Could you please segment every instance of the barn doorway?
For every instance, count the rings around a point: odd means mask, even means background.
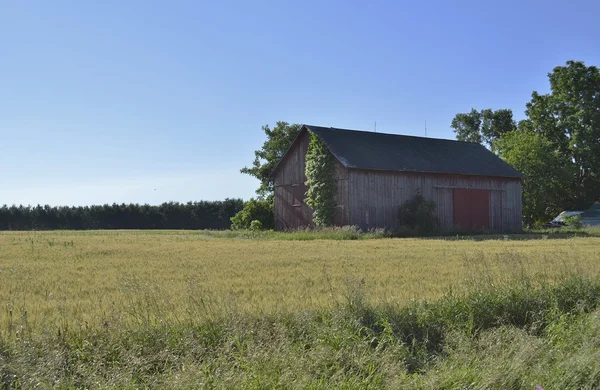
[[[489,190],[471,189],[459,189],[457,188],[453,190],[453,205],[454,227],[460,229],[469,231],[482,230],[486,230],[490,228]]]

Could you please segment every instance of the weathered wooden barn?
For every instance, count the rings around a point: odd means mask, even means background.
[[[521,182],[523,175],[480,144],[449,140],[350,130],[305,125],[272,173],[275,195],[275,227],[279,230],[295,229],[312,225],[312,212],[304,201],[306,191],[305,158],[309,142],[309,132],[315,134],[325,144],[336,159],[336,199],[335,226],[354,225],[362,229],[381,228],[393,229],[398,227],[397,216],[397,207],[410,199],[419,191],[426,197],[435,201],[441,229],[482,230],[505,232],[521,230],[522,212]]]

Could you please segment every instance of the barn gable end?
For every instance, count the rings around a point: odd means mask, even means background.
[[[272,175],[274,185],[275,207],[275,229],[280,230],[287,230],[313,226],[312,217],[312,212],[304,200],[307,187],[305,183],[307,179],[305,174],[306,160],[306,154],[310,138],[308,131],[304,127],[276,167]],[[337,160],[335,173],[336,187],[336,211],[334,217],[334,223],[339,226],[350,225],[348,205],[348,174],[346,168]]]

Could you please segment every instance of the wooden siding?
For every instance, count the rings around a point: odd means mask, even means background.
[[[348,178],[348,171],[340,162],[336,160],[336,170],[335,174],[336,184],[336,195],[335,197],[336,209],[334,217],[334,224],[337,226],[344,226],[350,224],[350,210],[348,206],[349,205]]]
[[[312,212],[304,202],[303,200],[300,205],[294,205],[294,186],[303,186],[306,180],[305,173],[305,157],[309,141],[309,134],[305,131],[301,133],[282,160],[273,178],[274,182],[275,210],[275,228],[278,230],[296,229],[301,227],[310,226],[312,223]]]
[[[418,189],[426,197],[435,201],[437,206],[436,211],[442,230],[451,230],[454,226],[454,202],[453,195],[454,189],[478,189],[487,190],[489,194],[489,226],[491,230],[505,232],[520,230],[522,210],[521,199],[521,183],[519,179],[445,174],[375,171],[370,170],[346,169],[340,162],[336,160],[336,211],[334,219],[335,226],[356,225],[362,229],[379,228],[397,229],[397,207],[415,195]],[[303,199],[298,203],[299,192],[303,194],[306,189],[305,160],[309,142],[309,135],[307,131],[303,131],[296,140],[278,167],[273,177],[275,198],[275,229],[286,230],[312,226],[312,212]]]
[[[294,205],[295,196],[295,189],[302,187],[306,192],[305,158],[310,138],[305,130],[296,140],[280,164],[274,176],[275,210],[275,229],[280,230],[287,230],[313,226],[312,217],[312,211],[305,203],[303,198],[300,205]],[[335,178],[336,182],[336,195],[335,199],[336,209],[334,217],[334,224],[340,226],[348,225],[350,221],[348,203],[348,171],[340,162],[336,160]]]
[[[351,169],[348,173],[348,200],[349,224],[356,225],[363,229],[376,228],[397,228],[397,207],[415,195],[418,190],[427,198],[435,200],[437,206],[436,211],[442,230],[449,230],[454,227],[453,208],[453,189],[484,189],[489,191],[489,225],[492,230],[501,231],[513,231],[521,229],[521,182],[517,179],[460,175],[357,170]]]

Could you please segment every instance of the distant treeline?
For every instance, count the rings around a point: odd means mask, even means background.
[[[61,229],[78,230],[101,229],[228,229],[231,225],[230,218],[243,208],[244,203],[242,199],[227,199],[223,201],[206,201],[182,203],[174,202],[164,203],[158,206],[133,204],[120,204],[71,207],[67,206],[52,207],[47,205],[43,206],[4,206],[0,208],[0,230],[48,230]]]

